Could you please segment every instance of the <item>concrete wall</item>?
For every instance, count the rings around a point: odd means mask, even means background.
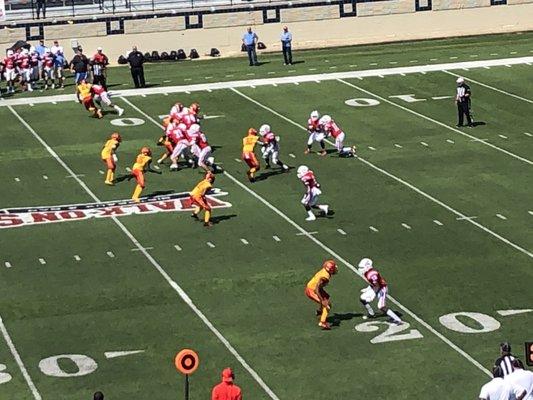
[[[202,56],[216,46],[224,56],[240,55],[241,38],[247,26],[251,25],[271,52],[280,50],[279,37],[283,25],[288,24],[294,36],[293,49],[359,44],[392,41],[533,30],[533,0],[508,0],[510,5],[490,6],[490,0],[432,0],[433,10],[415,12],[414,0],[390,0],[357,4],[357,16],[340,18],[338,3],[326,6],[280,9],[280,23],[263,23],[263,11],[250,11],[235,13],[203,14],[203,29],[186,29],[184,16],[130,20],[123,21],[125,34],[107,35],[105,22],[48,26],[44,28],[45,39],[49,44],[54,39],[60,40],[66,49],[70,46],[70,39],[77,39],[88,55],[93,54],[96,47],[102,46],[112,62],[116,62],[118,56],[130,50],[132,45],[137,45],[141,51],[157,50],[162,51],[196,48]],[[21,27],[0,29],[0,50],[4,50],[17,40],[25,38],[25,29]],[[73,54],[68,48],[67,58]],[[345,12],[352,11],[347,5]]]

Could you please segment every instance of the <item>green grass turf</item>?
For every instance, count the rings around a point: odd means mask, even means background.
[[[532,314],[501,317],[496,310],[531,308],[532,259],[513,248],[356,159],[304,156],[306,132],[229,90],[171,96],[129,97],[130,101],[154,119],[167,112],[174,101],[199,101],[207,114],[224,116],[203,121],[204,129],[226,171],[308,231],[318,232],[312,236],[355,265],[361,257],[371,256],[391,285],[391,295],[488,369],[495,358],[499,341],[510,340],[517,350],[528,338]],[[380,398],[410,399],[434,396],[452,399],[475,397],[487,376],[404,311],[404,317],[424,338],[376,344],[369,343],[379,332],[360,333],[353,328],[363,322],[357,296],[364,283],[343,264],[328,288],[333,298],[333,320],[339,324],[331,333],[317,330],[313,305],[303,295],[304,284],[329,254],[226,175],[217,175],[216,186],[229,193],[224,197],[233,207],[213,212],[223,219],[209,231],[183,213],[166,213],[120,218],[122,222],[176,282],[281,399]],[[201,366],[192,378],[192,398],[207,398],[223,367],[232,366],[247,398],[268,399],[265,392],[199,319],[111,219],[102,219],[1,230],[0,248],[0,314],[43,399],[87,398],[95,389],[103,390],[109,398],[125,399],[148,393],[155,399],[176,398],[183,389],[183,379],[173,370],[172,357],[179,348],[192,347],[200,353]],[[347,133],[347,142],[357,144],[360,156],[433,196],[531,252],[531,166],[389,104],[363,108],[347,107],[345,99],[368,96],[338,81],[239,90],[302,125],[312,108],[331,113]],[[0,108],[2,122],[0,176],[3,186],[1,207],[50,205],[92,202],[91,198],[46,151],[7,108]],[[14,108],[101,200],[128,199],[135,184],[125,181],[111,188],[104,185],[99,150],[113,127],[110,114],[100,121],[89,118],[77,103],[67,102]],[[272,176],[253,185],[246,183],[243,164],[235,161],[240,155],[240,140],[248,128],[267,122],[281,137],[281,159],[295,167],[304,162],[314,170],[323,187],[323,200],[333,206],[335,216],[308,224],[299,201],[304,190],[294,173]],[[530,104],[473,84],[475,117],[487,124],[464,131],[529,159],[532,152],[531,138],[522,134],[531,125]],[[410,93],[427,101],[408,104],[396,99],[390,100],[451,126],[455,125],[455,108],[451,100],[430,100],[430,96],[453,95],[454,78],[441,72],[423,75],[355,80],[351,83],[384,97]],[[141,146],[152,146],[161,129],[118,98],[128,117],[145,119],[144,125],[119,128],[124,140],[119,150],[119,174],[125,173]],[[99,364],[96,371],[80,378],[48,377],[38,369],[40,359],[59,354],[87,354]],[[464,72],[473,78],[498,87],[506,85],[525,97],[530,92],[531,66],[514,66]],[[462,311],[485,313],[499,321],[502,327],[491,332],[472,334],[454,332],[438,322],[441,315]],[[147,191],[189,191],[202,175],[190,169],[171,174],[165,166],[162,175],[148,175]],[[0,398],[33,398],[4,341],[0,340],[0,359],[14,379],[0,386]],[[438,57],[455,41],[446,41],[433,50],[412,51],[420,59]],[[376,60],[381,66],[400,45],[376,46]],[[102,355],[107,351],[141,349],[146,353],[108,360]],[[501,51],[497,36],[474,43],[488,53]],[[209,73],[209,62],[196,64],[205,68],[197,76]],[[72,365],[63,361],[65,371],[76,372]],[[461,319],[467,325],[479,329],[475,322]],[[423,46],[433,42],[419,42],[406,47]],[[309,54],[319,58],[324,51]]]

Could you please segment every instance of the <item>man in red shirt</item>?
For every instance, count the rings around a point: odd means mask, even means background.
[[[225,368],[222,372],[222,382],[215,386],[212,391],[212,400],[242,400],[241,388],[233,383],[234,376],[233,372],[231,368]]]
[[[102,47],[98,47],[95,55],[91,58],[90,63],[92,68],[93,76],[93,84],[97,84],[103,86],[105,90],[107,90],[106,81],[106,69],[109,62],[108,58],[103,52]]]

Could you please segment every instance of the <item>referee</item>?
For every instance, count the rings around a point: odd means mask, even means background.
[[[504,342],[500,344],[500,352],[501,356],[495,361],[495,367],[499,367],[502,371],[504,377],[512,373],[513,371],[513,362],[515,358],[511,353],[511,346],[509,342]]]
[[[136,46],[133,46],[132,49],[127,58],[127,60],[130,66],[131,75],[136,88],[142,87],[143,89],[146,85],[145,84],[144,70],[143,66],[145,59],[142,53],[138,50]]]
[[[465,82],[464,78],[460,77],[456,79],[457,87],[457,92],[455,101],[457,105],[458,113],[458,122],[456,126],[460,127],[464,126],[464,116],[466,116],[468,126],[473,128],[473,125],[470,111],[471,103],[471,91],[469,86]]]

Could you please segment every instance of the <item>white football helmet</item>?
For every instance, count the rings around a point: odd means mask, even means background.
[[[367,258],[362,258],[358,265],[359,270],[362,270],[362,272],[366,272],[367,271],[373,267],[373,263],[371,259]]]
[[[322,125],[329,124],[332,120],[332,119],[329,115],[325,115],[320,118],[319,123]]]
[[[21,52],[21,53],[25,55],[29,54],[29,53],[28,49],[24,48],[23,48]]]
[[[310,117],[311,119],[316,120],[320,118],[320,115],[318,111],[316,110],[315,110],[311,112]]]
[[[464,78],[462,77],[458,77],[456,81],[457,84],[461,84],[464,83]]]
[[[7,56],[9,57],[13,56],[14,53],[13,50],[8,50],[7,52]]]
[[[298,167],[297,172],[297,176],[298,178],[302,178],[308,171],[309,173],[309,168],[307,166],[303,165],[302,165]]]
[[[200,125],[198,124],[192,124],[187,132],[193,135],[197,134],[200,130]]]
[[[270,132],[271,129],[269,125],[268,124],[264,124],[260,127],[259,132],[261,136],[263,136]]]

